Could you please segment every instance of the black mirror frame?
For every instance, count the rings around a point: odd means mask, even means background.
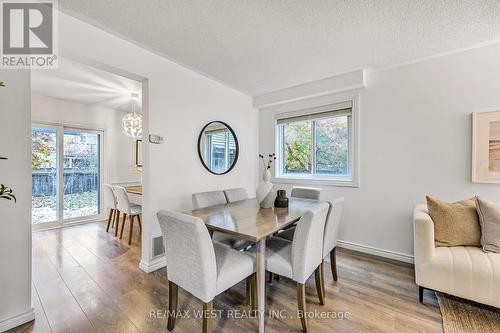
[[[202,164],[206,170],[215,175],[224,175],[228,173],[233,169],[236,164],[238,160],[239,154],[239,142],[235,133],[233,129],[226,123],[222,121],[220,121],[214,120],[216,121],[211,121],[204,126],[200,132],[197,145],[198,155]],[[222,173],[218,173],[214,172],[206,165],[204,160],[203,159],[200,149],[200,145],[202,138],[204,132],[207,127],[214,123],[219,123],[224,125],[230,131],[233,136],[235,143],[236,147],[236,151],[234,160],[232,164],[229,168],[229,169]]]

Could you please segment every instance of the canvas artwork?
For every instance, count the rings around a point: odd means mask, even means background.
[[[500,172],[500,121],[494,121],[489,123],[489,132],[489,171]]]
[[[480,183],[500,183],[500,111],[482,112],[473,113],[472,118],[473,127],[472,132],[472,181]]]

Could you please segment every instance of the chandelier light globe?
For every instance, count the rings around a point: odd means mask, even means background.
[[[139,139],[142,138],[142,115],[134,113],[129,113],[125,115],[122,119],[122,130],[124,134],[135,139]]]

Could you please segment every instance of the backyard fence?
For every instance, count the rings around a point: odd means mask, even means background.
[[[85,192],[95,191],[99,189],[99,172],[90,170],[86,171],[78,170],[65,169],[63,178],[64,182],[64,194],[82,193]],[[51,169],[32,170],[32,196],[52,196],[56,195],[57,187],[57,173]]]

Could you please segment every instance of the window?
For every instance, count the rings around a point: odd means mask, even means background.
[[[276,122],[277,152],[276,177],[282,179],[322,181],[336,181],[355,185],[354,179],[353,146],[353,121],[352,102],[341,103],[287,115],[279,115]]]
[[[204,138],[207,149],[204,150],[206,155],[204,159],[209,163],[206,164],[210,165],[210,169],[216,173],[223,173],[232,165],[235,158],[236,150],[236,146],[233,135],[226,129],[224,130],[212,130],[205,132]]]

